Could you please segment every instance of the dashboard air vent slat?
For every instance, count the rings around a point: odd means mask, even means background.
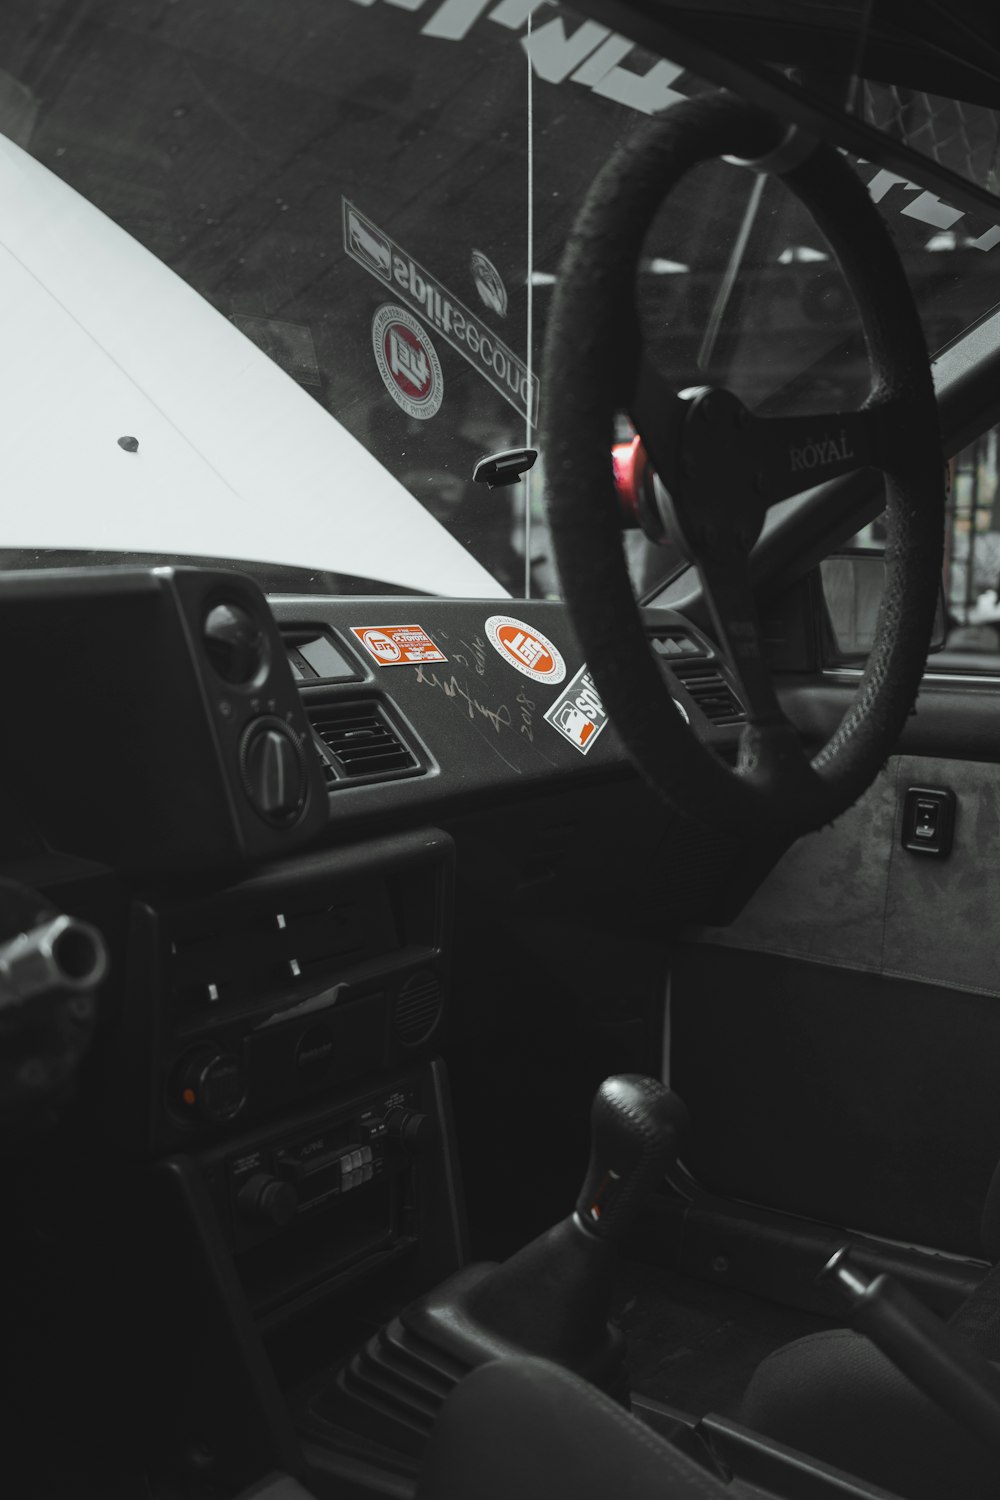
[[[720,727],[738,725],[746,722],[745,710],[719,670],[707,664],[686,663],[672,663],[672,669],[688,694],[712,724]]]
[[[702,644],[686,632],[678,628],[664,628],[650,632],[650,644],[654,653],[672,664],[680,658],[704,657],[707,653]]]
[[[329,704],[305,703],[306,713],[321,745],[320,752],[326,766],[328,784],[344,780],[375,779],[415,774],[422,769],[417,758],[406,744],[380,704],[372,700]]]

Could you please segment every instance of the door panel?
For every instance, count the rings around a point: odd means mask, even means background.
[[[798,840],[730,927],[699,929],[697,940],[711,945],[766,952],[1000,996],[1000,767],[990,763],[910,756],[894,756],[866,794],[831,827]],[[912,786],[950,787],[957,800],[953,850],[946,860],[915,854],[900,847],[905,790]]]
[[[690,1108],[695,1125],[685,1163],[701,1183],[725,1196],[952,1253],[982,1255],[979,1222],[992,1172],[1000,1156],[1000,770],[989,763],[897,756],[858,805],[828,829],[797,842],[731,927],[698,929],[678,952],[672,979],[671,1079]],[[903,795],[911,785],[951,787],[958,796],[954,848],[946,861],[910,853],[900,843]]]

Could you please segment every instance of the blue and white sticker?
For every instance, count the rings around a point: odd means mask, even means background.
[[[582,754],[588,754],[609,720],[588,667],[584,664],[543,717]]]

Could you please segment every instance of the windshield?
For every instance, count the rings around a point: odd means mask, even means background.
[[[8,518],[4,566],[212,558],[245,565],[273,590],[556,595],[542,504],[545,452],[521,482],[491,490],[471,479],[478,459],[504,448],[538,448],[539,360],[562,248],[580,198],[609,151],[644,116],[708,85],[562,6],[527,0],[117,0],[85,8],[9,0],[0,17],[0,130],[11,145],[0,166],[0,298],[10,325],[1,390],[19,446],[8,491],[24,497]],[[650,353],[675,387],[722,382],[763,413],[856,406],[869,385],[858,318],[819,233],[778,182],[718,161],[686,178],[656,222],[639,273],[639,307]],[[892,173],[857,162],[901,249],[935,351],[994,305],[999,233]],[[637,585],[644,593],[677,571],[679,554],[632,534],[626,541]],[[110,221],[107,232],[73,208],[65,183]],[[996,167],[993,115],[984,109],[980,146]],[[919,100],[895,115],[922,129]]]

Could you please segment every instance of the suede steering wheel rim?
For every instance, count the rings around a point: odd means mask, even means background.
[[[547,509],[557,567],[570,619],[609,716],[637,767],[670,806],[708,827],[790,839],[829,822],[857,800],[890,755],[917,695],[931,637],[941,574],[944,530],[944,467],[928,353],[915,304],[891,237],[860,179],[832,147],[795,138],[779,122],[725,93],[682,102],[647,122],[600,170],[577,216],[560,265],[543,360]],[[774,170],[811,214],[838,260],[861,317],[873,381],[861,409],[826,416],[759,419],[725,390],[705,389],[682,400],[644,358],[633,289],[643,240],[661,203],[688,169],[717,156],[737,155],[759,170]],[[881,469],[886,487],[886,580],[874,643],[855,698],[832,737],[811,762],[781,710],[766,666],[750,581],[749,556],[769,506],[822,480],[861,467]],[[736,770],[726,764],[684,723],[653,653],[629,582],[610,461],[614,413],[627,410],[672,500],[663,524],[681,538],[699,571],[720,646],[737,674],[748,714]]]

